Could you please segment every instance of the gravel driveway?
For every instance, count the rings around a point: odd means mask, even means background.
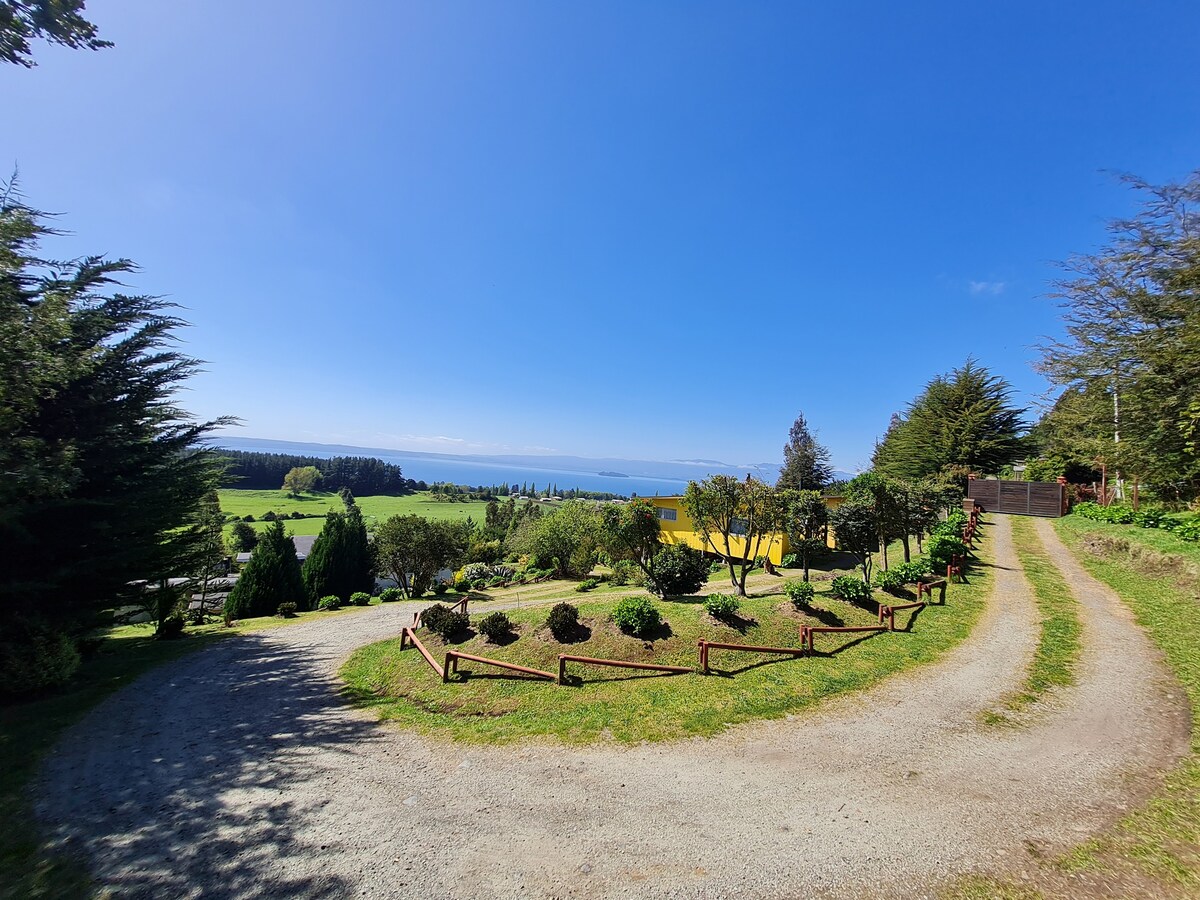
[[[415,605],[393,605],[228,640],[161,668],[105,701],[66,734],[44,766],[37,812],[64,844],[86,854],[98,881],[124,894],[163,897],[299,896],[632,897],[933,896],[941,881],[962,872],[1020,871],[1035,852],[1059,851],[1095,833],[1157,783],[1157,775],[1187,748],[1187,707],[1154,649],[1114,597],[1051,544],[1086,608],[1079,686],[1060,693],[1020,729],[982,726],[978,715],[1019,684],[1037,639],[1035,609],[1012,547],[1009,521],[994,517],[995,594],[974,634],[940,663],[890,678],[871,690],[790,719],[739,726],[718,738],[634,747],[565,748],[548,743],[499,748],[462,747],[391,729],[341,703],[335,669],[354,647],[397,634]]]

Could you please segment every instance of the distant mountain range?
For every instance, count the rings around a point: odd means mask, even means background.
[[[729,464],[718,460],[698,459],[658,461],[614,458],[592,458],[566,455],[478,454],[451,454],[345,445],[263,439],[222,434],[209,439],[212,444],[230,449],[266,452],[282,452],[313,456],[369,456],[397,460],[467,462],[478,464],[552,470],[613,477],[627,477],[668,480],[685,482],[714,474],[728,474],[743,477],[748,473],[771,484],[778,478],[780,463]],[[851,478],[850,474],[837,472],[835,478]]]

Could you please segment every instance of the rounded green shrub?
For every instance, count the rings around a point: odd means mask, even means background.
[[[801,580],[797,581],[789,581],[784,586],[784,591],[795,607],[806,607],[810,605],[813,599],[815,591],[813,584],[810,582]]]
[[[559,603],[552,608],[547,619],[547,626],[557,641],[562,642],[568,642],[575,634],[579,625],[578,609],[574,605],[567,603]]]
[[[647,586],[663,596],[679,596],[693,594],[700,590],[706,583],[709,572],[709,563],[701,552],[685,544],[671,544],[659,551],[653,558],[652,565],[654,584]]]
[[[429,630],[447,640],[466,631],[469,627],[469,617],[466,613],[453,611],[449,608],[440,604],[434,604],[421,612],[421,624]]]
[[[341,608],[341,600],[335,595],[328,595],[321,598],[318,602],[316,608],[319,610],[336,610]]]
[[[600,582],[598,578],[588,578],[576,585],[574,589],[577,592],[587,592],[592,590],[599,586]]]
[[[848,602],[859,603],[871,600],[872,594],[871,587],[857,577],[849,576],[837,576],[831,583],[831,591],[834,596]]]
[[[640,637],[646,636],[661,625],[661,614],[650,598],[644,597],[627,597],[618,602],[612,611],[612,620],[625,633]]]
[[[891,568],[893,569],[877,571],[873,580],[874,586],[892,595],[897,595],[903,591],[906,580],[896,567]]]
[[[622,586],[631,583],[635,578],[637,567],[631,560],[619,560],[611,564],[611,580],[614,585]]]
[[[478,624],[478,630],[485,638],[494,643],[502,641],[513,632],[513,624],[504,612],[493,612],[482,618]]]
[[[381,590],[380,599],[382,603],[391,602],[396,602],[403,599],[403,591],[397,587],[392,587]]]
[[[279,604],[276,616],[282,618],[292,618],[296,616],[297,605],[293,602],[286,602]]]
[[[445,594],[449,588],[447,581],[439,580],[434,583],[432,590],[435,596],[441,596]]]
[[[350,595],[349,601],[350,605],[361,607],[370,605],[371,596],[368,592],[355,592]]]
[[[707,596],[704,604],[705,610],[710,616],[722,620],[729,620],[734,618],[740,608],[740,601],[733,595],[722,593],[714,593]]]

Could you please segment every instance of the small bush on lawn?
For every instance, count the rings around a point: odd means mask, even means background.
[[[714,593],[707,597],[704,604],[706,610],[710,616],[722,620],[729,620],[733,618],[740,608],[740,601],[733,595],[721,593]]]
[[[587,592],[592,590],[599,586],[600,582],[598,578],[588,578],[576,585],[574,590],[577,592]]]
[[[847,602],[858,603],[870,600],[872,595],[871,588],[859,578],[851,576],[838,576],[831,581],[831,591],[834,596]]]
[[[341,606],[341,600],[335,595],[328,595],[318,600],[317,607],[318,610],[338,610]]]
[[[403,599],[403,592],[399,587],[385,588],[380,594],[380,598],[381,602],[396,602]]]
[[[560,603],[552,608],[547,620],[547,626],[555,638],[560,642],[568,641],[573,636],[578,626],[578,610],[574,605],[566,603]]]
[[[935,533],[927,540],[926,549],[931,562],[939,571],[944,571],[946,566],[951,563],[952,555],[965,556],[967,549],[962,540],[958,537],[950,534],[940,533]]]
[[[434,583],[432,590],[435,596],[441,596],[445,594],[449,588],[448,582],[439,580]]]
[[[915,584],[925,576],[931,574],[932,570],[928,560],[922,559],[904,563],[899,563],[891,567],[891,571],[897,574],[902,580],[902,584]]]
[[[453,585],[456,592],[463,593],[469,592],[472,586],[471,581],[461,574],[455,577],[454,584]]]
[[[502,641],[512,633],[513,625],[504,612],[493,612],[482,618],[478,624],[478,630],[485,638],[494,643]]]
[[[421,624],[430,631],[440,636],[444,639],[448,639],[466,630],[469,626],[469,617],[466,613],[456,612],[441,604],[434,604],[421,612]]]
[[[297,605],[293,602],[286,602],[279,604],[276,616],[282,618],[292,618],[296,616]]]
[[[361,607],[370,605],[371,596],[368,592],[355,592],[350,595],[349,601],[350,605]]]
[[[646,597],[628,597],[618,602],[612,611],[612,619],[623,632],[640,637],[646,636],[661,625],[661,615],[651,600]]]
[[[895,568],[884,570],[877,571],[874,577],[873,582],[875,586],[890,594],[895,595],[902,593],[905,585],[906,581],[902,574]]]
[[[493,588],[500,588],[506,583],[506,579],[500,576],[493,576],[487,580],[487,586]]]
[[[798,556],[794,553],[787,553],[781,559],[781,567],[786,568],[798,568],[800,563]]]
[[[811,604],[815,591],[813,583],[800,580],[787,582],[784,587],[785,593],[796,608],[807,607]]]

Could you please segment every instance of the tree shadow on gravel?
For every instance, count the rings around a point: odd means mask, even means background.
[[[290,646],[251,634],[188,657],[111,698],[98,712],[109,710],[113,725],[97,715],[80,724],[90,742],[83,755],[68,749],[51,758],[45,767],[48,800],[40,806],[65,850],[86,851],[101,887],[131,897],[202,896],[212,898],[259,896],[323,898],[353,895],[358,886],[321,868],[321,857],[337,855],[355,836],[330,828],[323,807],[331,801],[319,791],[289,791],[303,782],[320,783],[325,773],[314,751],[343,750],[348,762],[382,734],[374,723],[347,714],[337,686],[305,647]],[[130,722],[124,714],[129,705],[137,705]]]

